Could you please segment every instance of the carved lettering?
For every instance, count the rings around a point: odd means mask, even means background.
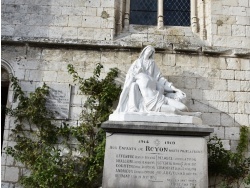
[[[146,146],[146,151],[155,152],[167,152],[168,150],[168,148],[162,147],[154,147]]]
[[[162,185],[172,188],[191,188],[197,186],[197,177],[199,176],[202,169],[199,164],[202,156],[204,156],[204,151],[193,147],[192,148],[193,144],[188,144],[188,146],[183,146],[182,140],[172,140],[168,138],[167,140],[161,139],[150,138],[144,139],[139,138],[135,141],[131,142],[126,140],[118,143],[112,141],[112,145],[107,147],[110,151],[113,157],[114,157],[111,163],[115,165],[109,168],[113,178],[119,178],[115,181],[119,182],[119,179],[125,179],[125,181],[141,181],[142,185],[145,181],[148,182],[164,182]]]

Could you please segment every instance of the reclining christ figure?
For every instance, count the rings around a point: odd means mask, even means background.
[[[159,112],[167,114],[186,115],[196,116],[200,116],[202,114],[199,112],[188,112],[188,109],[184,103],[186,98],[186,94],[180,90],[174,87],[172,83],[168,82],[161,74],[157,66],[154,61],[154,57],[155,49],[151,46],[146,46],[142,51],[139,57],[131,66],[127,74],[122,92],[120,96],[118,105],[115,113],[122,113],[145,112],[150,113],[155,112]]]

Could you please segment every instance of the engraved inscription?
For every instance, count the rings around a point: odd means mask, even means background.
[[[150,183],[157,184],[157,185],[162,183],[165,186],[175,188],[190,188],[197,187],[198,183],[199,179],[203,172],[202,166],[200,162],[204,161],[203,156],[206,156],[203,150],[198,148],[196,149],[189,145],[185,145],[181,139],[176,139],[173,137],[167,138],[161,137],[156,139],[154,138],[146,139],[134,138],[133,142],[128,142],[124,141],[119,143],[115,142],[110,143],[107,147],[108,152],[112,155],[113,163],[112,161],[113,168],[109,168],[109,177],[112,176],[112,178],[127,181],[131,181],[139,185],[143,184],[147,185]]]
[[[51,87],[50,88],[49,96],[48,96],[46,104],[46,107],[54,113],[55,119],[68,119],[69,111],[70,99],[71,89],[70,85],[66,84],[51,84],[47,86]]]

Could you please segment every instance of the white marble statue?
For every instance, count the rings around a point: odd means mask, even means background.
[[[185,104],[186,94],[180,90],[174,87],[172,83],[162,76],[159,69],[155,63],[154,59],[155,49],[151,46],[146,46],[142,51],[138,59],[132,64],[127,73],[124,85],[119,101],[117,108],[114,114],[125,113],[149,113],[153,113],[179,115],[200,116],[201,112],[188,112],[188,108]]]

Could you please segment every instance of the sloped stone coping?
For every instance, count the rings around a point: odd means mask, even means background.
[[[173,50],[177,51],[178,52],[190,52],[197,53],[201,52],[201,48],[203,47],[199,46],[187,45],[178,44],[174,44],[173,46]]]
[[[169,123],[144,122],[139,122],[111,121],[107,121],[102,124],[101,128],[103,128],[106,132],[113,133],[129,133],[140,134],[144,134],[169,135],[190,136],[209,136],[210,133],[214,132],[214,129],[206,125],[183,124]]]
[[[250,49],[234,49],[233,52],[234,55],[237,56],[250,56]]]
[[[134,49],[138,50],[150,44],[149,42],[129,41],[118,40],[116,41],[94,41],[90,40],[72,39],[59,39],[36,37],[22,37],[2,36],[1,39],[2,45],[9,44],[21,45],[40,46],[62,47],[83,48],[91,48],[124,49],[130,49],[128,50]],[[187,53],[202,54],[215,55],[219,56],[222,55],[229,56],[250,57],[250,49],[235,48],[228,48],[217,46],[201,46],[189,44],[180,44],[164,43],[160,43],[155,46],[156,51],[169,51],[172,53]]]

